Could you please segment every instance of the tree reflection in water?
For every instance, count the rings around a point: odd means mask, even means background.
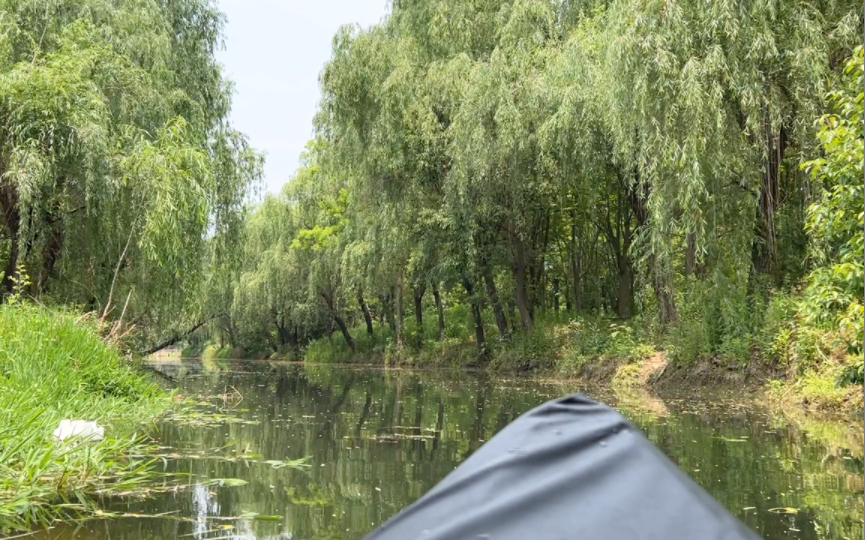
[[[168,460],[169,471],[194,474],[196,488],[142,501],[108,501],[111,511],[153,514],[175,511],[166,518],[125,518],[51,530],[51,538],[140,539],[358,539],[419,497],[500,429],[534,405],[580,388],[523,380],[491,379],[464,373],[452,375],[426,371],[397,371],[254,362],[233,364],[231,371],[190,373],[180,378],[183,393],[213,397],[233,386],[244,396],[234,415],[255,423],[237,423],[208,427],[162,424],[158,432],[159,441],[200,457]],[[587,393],[618,407],[684,470],[765,538],[819,539],[863,536],[863,503],[861,426],[843,443],[824,435],[819,438],[759,411],[731,402],[704,403],[687,399],[660,399],[646,395],[618,395],[600,389]],[[309,455],[309,469],[278,468],[264,461],[281,461]],[[216,478],[238,478],[248,482],[236,487],[212,487],[201,482]]]

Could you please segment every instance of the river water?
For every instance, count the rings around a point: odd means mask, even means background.
[[[863,538],[863,462],[861,425],[851,429],[832,424],[794,425],[750,405],[721,396],[664,398],[531,380],[433,372],[237,361],[221,370],[207,370],[195,361],[169,369],[182,394],[204,400],[234,421],[160,424],[157,439],[167,448],[162,468],[175,473],[190,473],[186,488],[144,499],[103,501],[107,511],[128,516],[57,526],[46,535],[53,539],[131,540],[136,539],[357,539],[426,492],[492,435],[522,413],[546,400],[579,390],[617,407],[676,463],[736,515],[766,539]],[[308,456],[306,467],[299,468],[288,462]]]

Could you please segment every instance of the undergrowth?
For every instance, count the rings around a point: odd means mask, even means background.
[[[92,509],[88,496],[135,489],[150,479],[150,460],[140,457],[149,444],[141,435],[140,427],[170,407],[170,395],[124,361],[116,349],[105,344],[99,336],[95,324],[71,312],[21,304],[0,304],[0,530],[25,529]],[[53,439],[53,431],[63,418],[92,420],[105,427],[105,439],[97,442],[60,442]]]

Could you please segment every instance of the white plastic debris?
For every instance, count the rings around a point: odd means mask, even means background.
[[[104,437],[104,428],[96,423],[92,421],[63,419],[53,433],[55,439],[62,441],[74,437],[79,437],[85,440],[96,441],[101,441]]]

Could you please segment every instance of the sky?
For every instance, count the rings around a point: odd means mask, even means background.
[[[225,75],[235,83],[231,120],[235,128],[247,135],[252,146],[265,154],[264,189],[275,194],[297,169],[299,156],[312,135],[312,121],[319,99],[318,76],[331,53],[332,38],[342,24],[357,23],[364,27],[379,22],[386,13],[387,0],[219,0],[218,4],[228,19],[224,30],[225,48],[217,54],[217,60],[224,66]]]

